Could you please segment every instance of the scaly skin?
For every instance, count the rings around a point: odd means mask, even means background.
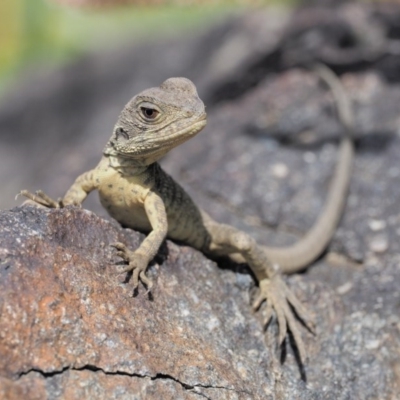
[[[62,207],[68,205],[81,205],[89,192],[98,189],[101,202],[112,217],[125,226],[149,233],[137,250],[131,251],[122,243],[116,243],[117,254],[129,264],[123,271],[133,271],[133,284],[136,289],[141,280],[149,289],[153,283],[144,275],[149,262],[153,259],[166,237],[183,242],[210,255],[226,255],[238,260],[245,261],[253,271],[259,282],[260,294],[253,307],[258,308],[266,299],[267,303],[267,324],[275,311],[279,326],[279,344],[284,341],[288,328],[292,333],[303,361],[306,357],[305,348],[291,306],[304,323],[311,327],[310,319],[304,308],[285,284],[280,272],[294,272],[308,265],[324,250],[331,238],[342,210],[350,174],[352,151],[351,141],[347,138],[343,139],[341,154],[325,211],[305,239],[291,247],[282,249],[266,248],[260,246],[247,234],[233,227],[218,223],[197,207],[187,193],[167,174],[162,170],[157,161],[170,150],[197,134],[206,124],[205,108],[192,82],[184,78],[170,78],[159,87],[146,90],[134,97],[124,108],[115,126],[113,134],[106,146],[101,161],[94,169],[79,176],[62,200],[54,201],[42,192],[32,193],[21,191],[23,195],[40,204],[49,207]],[[325,78],[336,90],[337,82]]]

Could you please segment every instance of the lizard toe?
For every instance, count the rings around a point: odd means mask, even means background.
[[[153,286],[153,282],[146,276],[145,271],[141,271],[139,275],[140,279],[144,285],[148,288],[148,291],[150,291]]]
[[[116,242],[109,245],[112,247],[113,247],[118,250],[125,252],[126,250],[126,245],[120,242]]]
[[[303,306],[287,286],[281,276],[278,274],[270,279],[265,279],[260,281],[260,293],[254,303],[253,308],[258,309],[264,301],[267,301],[267,307],[266,311],[265,326],[269,323],[272,317],[273,313],[275,313],[278,325],[278,343],[280,347],[286,338],[288,330],[292,334],[301,362],[305,362],[307,358],[305,346],[301,336],[300,330],[294,314],[298,315],[300,320],[308,327],[305,322],[309,320],[308,314]]]
[[[126,262],[130,261],[129,260],[129,258],[126,253],[126,252],[118,250],[116,253],[116,256],[121,258]]]
[[[288,301],[291,305],[294,310],[295,310],[296,314],[298,317],[303,323],[311,333],[315,334],[316,325],[314,319],[311,315],[310,313],[297,298],[290,289],[286,286],[285,287],[285,294]]]
[[[22,190],[17,196],[21,195],[27,198],[32,202],[35,204],[49,208],[61,208],[62,206],[62,201],[56,201],[51,198],[42,191],[40,190],[36,191],[35,194],[32,193],[26,190]],[[28,203],[31,204],[33,203]]]
[[[116,255],[122,258],[126,262],[128,262],[128,264],[125,268],[117,270],[116,275],[124,273],[132,272],[132,277],[130,278],[134,289],[138,288],[140,280],[149,290],[153,285],[150,279],[146,276],[145,272],[147,268],[148,264],[148,259],[140,253],[136,253],[127,249],[123,243],[118,242],[110,245],[118,250]]]

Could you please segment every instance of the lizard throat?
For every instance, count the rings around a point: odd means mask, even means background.
[[[116,170],[122,175],[128,175],[130,176],[139,175],[145,171],[148,167],[150,163],[146,163],[143,159],[136,159],[118,156],[119,155],[106,155],[107,159],[108,157],[110,167]]]

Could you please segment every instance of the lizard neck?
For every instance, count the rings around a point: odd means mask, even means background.
[[[143,174],[152,164],[148,165],[140,163],[140,161],[132,159],[110,155],[107,156],[109,163],[110,167],[118,171],[121,175],[125,175],[134,176]]]

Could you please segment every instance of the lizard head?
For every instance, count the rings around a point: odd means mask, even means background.
[[[187,78],[170,78],[157,87],[148,89],[133,97],[123,109],[114,128],[113,134],[104,150],[103,154],[131,159],[140,164],[147,165],[158,160],[170,150],[194,136],[206,125],[206,117],[205,106],[199,97],[195,85]]]

